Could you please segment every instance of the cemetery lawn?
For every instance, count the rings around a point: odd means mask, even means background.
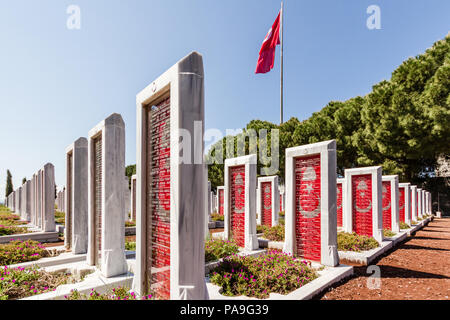
[[[230,256],[239,252],[239,248],[234,241],[229,241],[217,239],[211,239],[205,242],[205,262],[210,262],[214,261]]]
[[[296,259],[292,256],[277,250],[271,250],[265,255],[257,257],[243,256],[233,255],[224,259],[219,265],[210,272],[209,277],[212,283],[221,287],[223,296],[235,296],[244,295],[250,297],[255,297],[261,299],[268,298],[271,293],[287,294],[299,288],[318,277],[318,274],[311,267],[310,263]]]
[[[358,252],[370,250],[379,247],[379,244],[374,238],[365,236],[358,235],[354,232],[352,233],[338,232],[337,237],[338,251],[351,251]]]
[[[63,284],[74,282],[70,275],[61,272],[55,273],[50,273],[43,270],[40,270],[36,267],[26,269],[21,267],[13,268],[9,268],[5,267],[0,268],[0,300],[5,300],[18,299],[47,292],[56,290],[57,287]]]

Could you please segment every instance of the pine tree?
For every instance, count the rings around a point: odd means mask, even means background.
[[[12,176],[9,170],[7,170],[7,176],[6,185],[6,189],[5,196],[8,197],[13,191]]]

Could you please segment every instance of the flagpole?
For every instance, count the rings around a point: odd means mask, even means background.
[[[280,69],[280,125],[283,124],[283,1],[281,1],[280,27],[281,29],[280,32],[280,47],[281,51],[280,58],[280,64],[281,62]]]

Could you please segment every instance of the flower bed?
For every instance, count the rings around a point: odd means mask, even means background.
[[[237,296],[242,295],[259,298],[268,298],[271,293],[287,294],[299,288],[318,277],[318,275],[307,262],[296,259],[292,256],[276,250],[271,250],[265,255],[257,257],[241,256],[234,255],[226,258],[215,268],[211,272],[209,276],[212,283],[221,287],[223,296]]]
[[[212,213],[211,215],[211,219],[214,221],[224,221],[224,216],[217,213]]]
[[[209,262],[218,260],[225,257],[235,254],[239,252],[239,248],[235,242],[231,241],[216,239],[209,239],[205,244],[205,262]]]
[[[400,229],[409,229],[410,227],[407,223],[403,222],[400,222],[399,225],[400,225]]]
[[[392,237],[396,235],[396,233],[389,229],[383,229],[383,236],[386,237]]]
[[[6,267],[0,268],[0,300],[18,299],[47,292],[56,290],[58,286],[74,281],[69,274],[61,273],[50,273],[43,270],[40,270],[36,267],[26,269],[21,267],[14,268],[10,268]]]
[[[76,290],[71,290],[70,296],[64,296],[68,300],[138,300],[135,293],[130,291],[130,289],[123,287],[118,287],[112,289],[105,294],[99,294],[96,290],[92,289],[89,295],[80,293]],[[141,298],[141,300],[152,300],[154,296],[150,294]]]
[[[338,251],[353,251],[358,252],[370,250],[379,247],[379,243],[375,239],[371,237],[358,235],[355,233],[349,233],[339,232],[337,236]]]
[[[15,240],[17,241],[12,241],[7,244],[0,244],[0,265],[7,265],[37,260],[50,254],[39,242],[31,240],[23,241]]]
[[[10,212],[9,209],[3,208],[2,208],[0,212],[0,236],[16,234],[24,233],[28,233],[27,228],[21,227],[17,227],[17,225],[26,224],[26,222],[20,220],[20,217]]]

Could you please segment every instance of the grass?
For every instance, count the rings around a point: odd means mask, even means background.
[[[205,262],[209,262],[218,260],[239,252],[239,248],[235,242],[231,241],[216,239],[208,239],[205,244]]]
[[[267,254],[258,257],[242,256],[233,255],[224,259],[219,265],[210,272],[209,276],[212,283],[221,287],[223,296],[237,296],[242,295],[261,299],[269,297],[270,293],[277,293],[285,295],[299,288],[318,277],[318,274],[311,267],[309,263],[296,259],[291,255],[286,254],[276,250],[271,250]]]
[[[351,233],[339,232],[337,236],[338,247],[338,251],[351,251],[358,252],[370,250],[379,247],[379,243],[372,237],[357,235],[355,232]]]

